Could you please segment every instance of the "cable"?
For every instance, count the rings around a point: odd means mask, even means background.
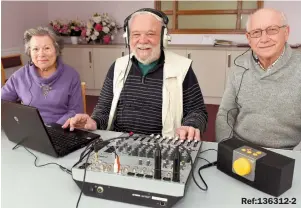
[[[212,163],[210,161],[206,159],[201,157],[197,157],[197,158],[205,160],[207,163]]]
[[[131,70],[129,69],[128,68],[131,57],[130,56],[130,45],[128,48],[129,55],[128,53],[129,57],[125,72],[123,79],[123,87],[124,87],[126,79],[124,78],[127,76],[128,70]]]
[[[76,208],[78,208],[79,203],[82,195],[85,182],[86,174],[87,167],[85,164],[85,167],[83,181],[80,194],[76,205]],[[90,151],[86,160],[86,164],[87,164],[89,157],[91,152]]]
[[[203,181],[206,187],[207,188],[202,188],[197,182],[194,175],[194,169],[196,161],[196,159],[193,165],[192,160],[192,158],[190,154],[188,152],[187,150],[187,152],[189,155],[192,168],[191,172],[192,170],[192,177],[194,182],[198,187],[200,189],[204,191],[207,191],[208,188],[206,183]]]
[[[198,171],[198,174],[204,184],[206,188],[205,187],[206,192],[208,190],[208,186],[202,176],[200,172],[202,169],[205,169],[209,167],[215,166],[217,165],[217,161],[214,162],[210,163],[209,163],[200,167]],[[200,159],[206,160],[208,163],[209,161],[205,159],[200,157]]]
[[[207,189],[207,187],[206,188],[202,188],[197,182],[194,175],[194,171],[195,165],[197,161],[196,161],[198,157],[195,160],[193,164],[192,159],[191,154],[190,154],[188,149],[183,146],[180,146],[178,147],[184,149],[187,153],[188,154],[191,166],[191,174],[194,182],[197,186],[200,189],[204,191],[208,190]],[[199,150],[201,149],[203,142],[202,140],[201,143]],[[206,187],[207,185],[205,182]],[[199,154],[198,152],[197,154]]]
[[[229,110],[228,109],[227,116],[227,123],[231,129],[231,131],[228,137],[221,140],[220,142],[222,142],[222,141],[230,139],[232,134],[235,133],[236,133],[234,129],[234,127],[236,122],[235,120],[232,126],[231,126],[229,122],[229,113],[233,110],[238,110],[239,113],[239,108],[243,108],[242,107],[238,102],[238,97],[241,87],[244,75],[245,75],[246,71],[250,70],[249,69],[244,67],[245,66],[241,66],[236,63],[236,60],[240,57],[247,53],[251,48],[247,48],[249,49],[247,50],[240,55],[235,58],[234,61],[234,65],[236,65],[238,67],[245,69],[242,75],[239,86],[238,91],[235,97],[235,102],[238,107],[233,108]]]
[[[60,169],[65,172],[69,174],[70,176],[71,174],[71,170],[70,170],[63,166],[59,164],[53,162],[40,165],[37,165],[37,163],[38,157],[33,153],[25,147],[22,145],[16,144],[18,145],[16,145],[11,149],[14,150],[20,147],[21,146],[32,155],[36,158],[35,159],[34,163],[35,167],[41,167],[49,165],[55,165],[59,166]]]
[[[29,104],[28,105],[29,107],[33,99],[33,95],[31,91],[33,81],[31,75],[29,75],[29,76],[31,80],[31,84],[29,89],[30,95],[31,93],[31,98]]]
[[[81,156],[78,162],[73,165],[74,168],[77,164],[78,164],[87,156],[86,162],[84,166],[85,168],[84,172],[83,183],[81,189],[81,190],[76,206],[76,208],[78,208],[79,203],[82,195],[85,182],[86,178],[86,173],[88,160],[92,151],[98,152],[99,149],[95,149],[97,148],[95,146],[94,149],[90,149],[89,153],[88,151],[84,156],[82,156],[84,152],[88,149],[88,145],[83,152],[82,151]],[[121,135],[117,137],[116,137],[103,141],[100,142],[99,145],[104,144],[102,143],[107,144],[105,143],[109,144],[111,142],[109,141],[125,138],[129,138],[130,136],[131,135],[123,136],[123,135],[128,133],[125,133]],[[90,146],[96,143],[97,140],[95,140],[90,143]],[[104,147],[102,146],[101,146],[102,148]],[[116,155],[116,152],[115,153]]]
[[[201,190],[206,191],[208,190],[208,186],[204,179],[203,178],[200,172],[202,170],[212,166],[216,166],[217,165],[217,161],[213,162],[211,162],[206,159],[199,156],[199,157],[196,158],[201,159],[202,159],[206,161],[208,164],[201,166],[198,170],[198,174],[203,183],[204,183],[205,187],[206,188],[202,188],[196,181],[194,174],[194,172],[192,172],[192,176],[195,183]],[[208,149],[206,150],[205,150],[199,153],[199,155],[207,151],[214,151],[218,152],[217,151],[216,149]],[[189,154],[190,158],[191,160],[191,157]],[[191,162],[192,164],[192,159]],[[196,164],[196,161],[195,162]]]
[[[199,153],[200,154],[204,153],[204,152],[212,150],[217,152],[217,150],[215,149],[209,149],[205,150]]]

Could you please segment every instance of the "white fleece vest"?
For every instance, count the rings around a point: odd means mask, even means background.
[[[182,119],[183,113],[183,93],[182,84],[184,80],[192,61],[185,57],[181,56],[169,51],[164,51],[165,58],[165,62],[163,70],[163,79],[162,100],[162,136],[170,136],[174,137],[176,133],[176,128],[180,127]],[[113,120],[114,120],[116,113],[117,104],[124,84],[131,67],[131,61],[129,61],[129,55],[122,57],[117,59],[115,63],[114,73],[113,88],[113,98],[111,106],[107,128],[107,130],[111,130]],[[130,58],[134,55],[131,53]]]

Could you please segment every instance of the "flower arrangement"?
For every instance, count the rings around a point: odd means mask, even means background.
[[[50,25],[57,34],[57,35],[64,36],[81,36],[81,33],[84,28],[84,24],[77,20],[64,21],[58,20],[54,20],[50,22]]]
[[[95,13],[92,17],[87,23],[86,28],[85,30],[82,30],[82,36],[85,37],[87,42],[90,43],[91,41],[98,42],[102,42],[106,44],[108,44],[114,39],[114,35],[112,34],[117,34],[119,28],[118,27],[116,23],[113,19],[109,17],[107,13],[102,14]]]
[[[70,36],[81,36],[82,30],[84,30],[85,27],[83,26],[85,25],[80,22],[76,20],[72,20],[68,23],[68,27],[70,28]]]
[[[60,20],[54,20],[49,23],[52,28],[57,34],[58,35],[65,36],[69,36],[70,32],[70,28],[68,24],[69,23],[66,23]]]

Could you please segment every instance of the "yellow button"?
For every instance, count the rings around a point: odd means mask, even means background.
[[[249,174],[251,171],[251,165],[248,159],[244,158],[240,158],[236,160],[235,160],[233,164],[233,168],[236,173],[241,176],[243,176]]]
[[[248,155],[249,154],[253,153],[251,151],[247,151]]]
[[[247,150],[243,148],[244,149],[240,149],[244,152]]]
[[[258,156],[258,154],[254,153],[253,152],[253,156]]]
[[[259,151],[257,151],[257,152],[255,153],[259,155],[263,153]]]

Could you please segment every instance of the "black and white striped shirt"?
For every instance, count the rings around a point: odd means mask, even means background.
[[[126,132],[132,132],[140,134],[160,134],[162,130],[162,97],[163,75],[164,54],[163,52],[158,63],[158,64],[144,76],[143,76],[136,60],[133,56],[131,67],[120,96],[116,111],[116,116],[113,122],[113,131]],[[190,67],[183,82],[183,113],[182,126],[191,126],[200,129],[202,134],[206,129],[208,117],[201,90],[199,86],[198,81],[190,65]],[[96,121],[99,129],[106,129],[113,98],[113,80],[115,63],[113,63],[109,70],[96,105],[92,114],[92,118]]]

